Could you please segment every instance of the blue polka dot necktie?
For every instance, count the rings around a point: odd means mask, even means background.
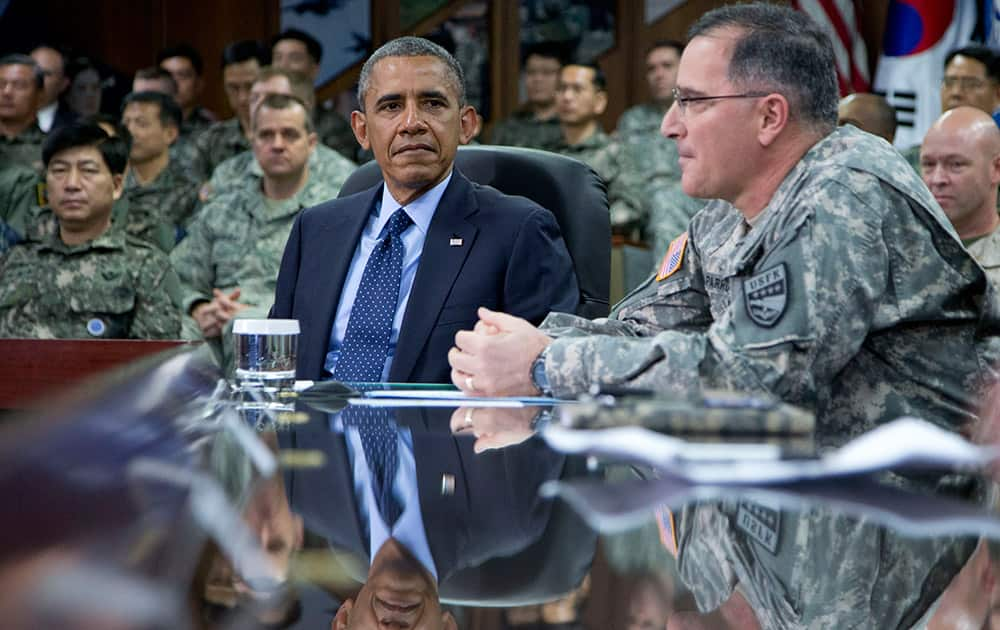
[[[385,235],[372,251],[364,270],[350,315],[333,376],[336,380],[350,382],[380,382],[387,357],[392,324],[399,296],[404,250],[401,234],[413,223],[403,208],[399,208],[391,216],[384,231]]]
[[[389,410],[384,408],[348,405],[342,412],[342,420],[345,426],[355,426],[359,432],[371,479],[372,488],[381,516],[390,529],[401,514],[401,507],[392,492],[398,465],[397,434],[396,424]]]

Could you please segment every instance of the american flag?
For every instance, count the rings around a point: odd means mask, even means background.
[[[814,21],[827,31],[833,44],[838,80],[841,96],[856,92],[870,92],[871,80],[866,46],[860,31],[857,6],[857,0],[793,0],[793,6],[809,15]]]
[[[684,232],[670,243],[666,254],[660,266],[657,276],[657,281],[664,280],[679,269],[683,260],[683,256],[688,238],[688,233]]]

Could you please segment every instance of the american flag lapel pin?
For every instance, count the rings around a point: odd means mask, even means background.
[[[449,241],[449,246],[454,247],[459,247],[463,246],[464,240],[460,237],[453,235]]]

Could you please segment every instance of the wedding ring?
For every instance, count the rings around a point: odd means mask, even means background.
[[[464,415],[464,424],[465,428],[469,428],[473,426],[473,418],[472,416],[473,412],[473,408],[467,408]]]
[[[466,376],[465,378],[465,382],[466,388],[470,390],[474,390],[475,389],[472,376]]]

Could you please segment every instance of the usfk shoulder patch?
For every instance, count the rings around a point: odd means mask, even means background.
[[[671,242],[658,270],[656,279],[658,282],[664,280],[669,277],[681,267],[688,240],[688,234],[686,231]]]
[[[757,325],[768,328],[775,326],[784,314],[788,304],[788,280],[786,264],[782,262],[775,266],[754,275],[744,281],[743,286],[744,299],[748,316]]]

